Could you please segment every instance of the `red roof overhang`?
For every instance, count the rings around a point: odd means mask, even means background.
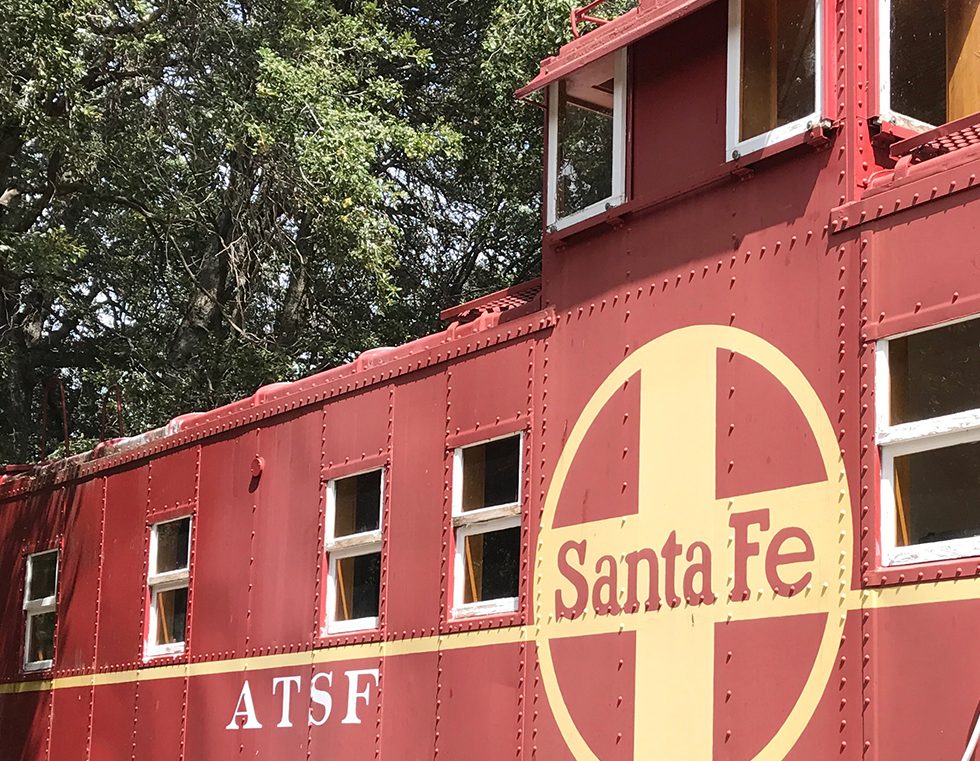
[[[528,84],[516,91],[516,97],[522,98],[568,75],[578,69],[664,27],[685,16],[709,4],[715,0],[641,0],[640,6],[564,45],[558,55],[543,60],[538,76]]]

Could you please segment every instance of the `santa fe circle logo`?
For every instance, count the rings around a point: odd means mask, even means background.
[[[550,644],[564,638],[631,632],[635,643],[633,758],[702,761],[712,758],[714,698],[715,629],[720,623],[823,614],[823,631],[814,658],[812,668],[785,720],[756,756],[754,761],[775,761],[786,756],[811,720],[834,667],[847,613],[853,552],[849,492],[835,432],[817,395],[800,370],[774,346],[755,335],[732,327],[704,325],[683,328],[654,339],[628,356],[594,392],[568,436],[546,497],[537,551],[535,621],[542,682],[559,729],[577,761],[605,761],[590,747],[565,699],[565,691],[584,688],[563,678]],[[717,359],[719,351],[737,353],[760,365],[790,394],[810,429],[823,465],[823,481],[722,499],[716,498],[716,437]],[[638,505],[635,514],[558,527],[555,520],[566,480],[584,439],[607,403],[625,384],[639,383]],[[658,575],[662,596],[653,588]],[[618,587],[608,583],[609,578],[621,579]],[[595,577],[607,579],[605,590]]]

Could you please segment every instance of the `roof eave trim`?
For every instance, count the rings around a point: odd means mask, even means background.
[[[578,69],[644,37],[710,4],[717,0],[651,0],[645,4],[642,0],[640,6],[596,29],[564,45],[558,55],[544,60],[539,73],[531,82],[516,91],[516,97],[522,99],[566,76]]]

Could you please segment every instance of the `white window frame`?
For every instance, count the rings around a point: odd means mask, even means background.
[[[56,612],[57,591],[60,572],[60,553],[58,549],[49,549],[30,554],[27,557],[23,609],[25,614],[25,635],[23,655],[23,665],[24,671],[40,671],[50,669],[53,664],[53,659],[47,659],[39,661],[31,660],[30,645],[33,621],[39,615]],[[33,562],[35,558],[53,553],[56,557],[54,594],[37,600],[29,599],[33,570]]]
[[[918,132],[931,130],[940,125],[933,125],[903,114],[894,111],[891,106],[891,29],[890,24],[892,0],[879,0],[878,11],[878,23],[879,109],[879,117],[884,121]]]
[[[880,528],[881,562],[883,566],[896,566],[980,556],[980,535],[950,540],[902,546],[897,546],[897,508],[894,489],[894,462],[896,457],[962,444],[980,441],[980,408],[906,423],[890,425],[891,407],[891,378],[889,360],[889,341],[913,334],[948,326],[964,319],[892,336],[878,341],[876,347],[876,438],[880,456]]]
[[[467,537],[521,526],[521,507],[523,498],[524,432],[513,432],[457,448],[453,452],[452,519],[455,535],[452,618],[459,619],[513,613],[519,609],[519,596],[465,603],[465,541]],[[516,438],[518,449],[518,471],[517,498],[515,502],[489,506],[464,512],[462,508],[463,488],[463,452],[470,448],[509,438]]]
[[[558,97],[559,91],[557,82],[548,86],[548,129],[546,218],[548,227],[554,230],[560,230],[594,216],[625,202],[626,198],[626,118],[628,63],[628,49],[624,48],[611,54],[615,56],[614,67],[613,112],[613,145],[611,195],[571,214],[557,218],[558,131],[559,111]]]
[[[370,554],[381,553],[384,518],[386,467],[375,467],[329,480],[326,486],[325,544],[324,551],[327,556],[326,611],[325,622],[321,629],[321,637],[334,634],[377,629],[379,625],[379,616],[374,616],[345,620],[336,620],[337,584],[336,566],[338,560]],[[379,520],[377,529],[339,537],[335,537],[336,501],[336,482],[368,474],[373,472],[380,472],[379,505]]]
[[[169,643],[155,643],[157,628],[157,593],[187,588],[189,596],[190,578],[190,558],[193,539],[193,518],[190,514],[154,523],[151,527],[147,585],[150,602],[147,623],[147,630],[144,642],[144,661],[163,656],[175,657],[184,653],[186,646],[187,626],[190,622],[185,622],[184,641]],[[188,520],[188,552],[187,565],[183,568],[161,573],[155,573],[158,550],[158,527],[183,520]]]
[[[815,74],[814,111],[794,121],[745,140],[740,140],[741,122],[741,13],[743,0],[729,0],[727,62],[726,151],[729,160],[741,158],[806,132],[821,121],[824,107],[823,100],[825,47],[824,31],[825,25],[823,0],[815,0]]]

